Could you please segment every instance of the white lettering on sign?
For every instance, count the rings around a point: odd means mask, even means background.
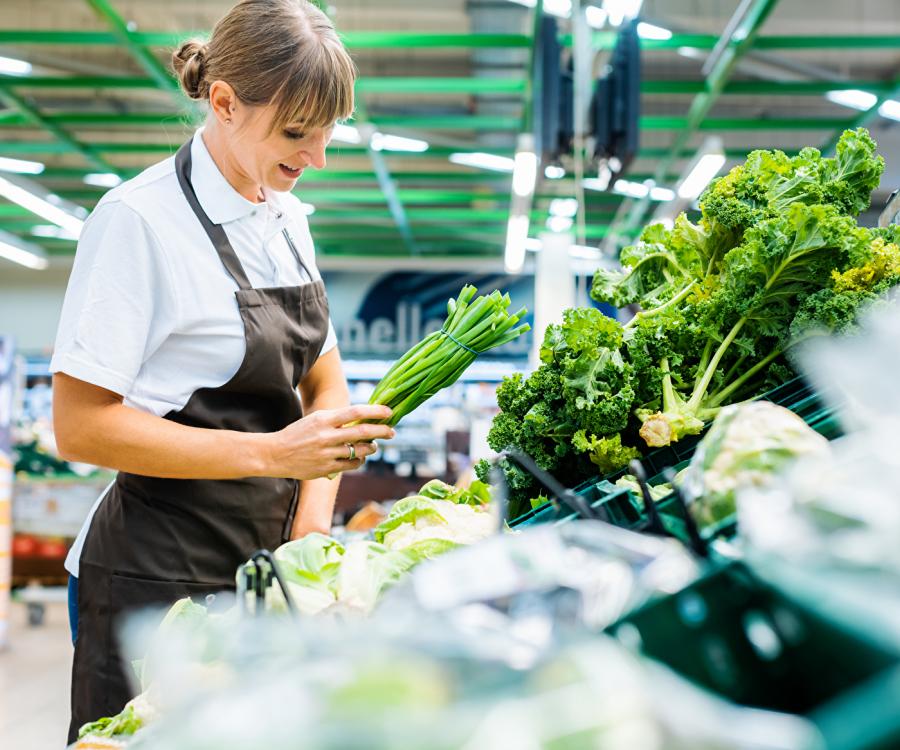
[[[337,332],[341,351],[347,354],[367,354],[389,356],[402,354],[430,333],[440,330],[444,320],[435,318],[426,320],[423,324],[422,308],[419,303],[410,304],[401,302],[396,305],[394,319],[379,317],[367,322],[356,318],[348,320],[339,325]],[[526,355],[530,347],[530,335],[524,335],[502,347],[503,353],[509,355]]]

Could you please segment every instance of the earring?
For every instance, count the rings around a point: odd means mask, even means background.
[[[230,118],[228,118],[225,120],[226,124],[230,124],[232,123],[232,119]]]

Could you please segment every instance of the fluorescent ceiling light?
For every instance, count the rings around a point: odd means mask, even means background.
[[[570,256],[574,258],[586,260],[598,260],[602,258],[602,253],[598,248],[581,245],[571,245],[569,252]]]
[[[704,52],[698,48],[686,46],[677,47],[677,54],[690,59],[704,59],[705,57]]]
[[[481,152],[460,152],[449,155],[449,161],[454,164],[489,170],[503,172],[512,172],[514,167],[514,161],[512,158]]]
[[[117,186],[122,183],[123,179],[114,173],[89,173],[84,176],[83,183],[94,186],[112,188]]]
[[[877,96],[869,92],[853,89],[847,90],[834,90],[826,93],[826,99],[834,103],[847,107],[859,110],[870,110],[877,102]]]
[[[598,178],[585,178],[582,182],[584,188],[595,191],[603,192],[607,190],[609,186],[609,181]]]
[[[32,71],[32,66],[29,62],[4,56],[0,56],[0,74],[16,76],[28,76]]]
[[[51,202],[52,194],[43,196],[26,188],[8,178],[0,177],[0,195],[10,201],[53,223],[65,228],[77,236],[81,231],[84,222],[78,217]]]
[[[584,10],[586,21],[590,26],[596,29],[601,29],[605,26],[608,19],[608,13],[601,8],[594,6],[589,6]]]
[[[683,199],[694,200],[698,198],[709,183],[718,173],[725,164],[727,158],[721,153],[704,153],[697,161],[691,170],[678,186],[678,196]]]
[[[542,7],[546,13],[559,17],[566,18],[571,15],[572,5],[571,0],[544,0]]]
[[[639,14],[643,0],[604,0],[602,7],[608,15],[610,25],[617,27],[621,25],[625,20],[634,18]]]
[[[900,121],[900,101],[894,100],[887,100],[879,107],[878,111],[881,116],[890,119]]]
[[[508,222],[504,261],[506,272],[513,274],[520,273],[524,265],[529,226],[529,217],[525,215],[511,215]]]
[[[48,267],[48,261],[42,249],[38,246],[23,240],[8,232],[0,230],[0,256],[13,262],[35,270],[42,270]]]
[[[33,175],[40,174],[45,170],[45,165],[39,162],[2,157],[0,157],[0,171],[22,174],[31,174]]]
[[[542,6],[545,13],[564,18],[570,17],[572,6],[571,0],[544,0]],[[536,0],[510,0],[513,2],[524,7],[533,8],[536,6]]]
[[[613,192],[633,198],[645,198],[649,193],[651,186],[645,183],[640,183],[629,181],[622,179],[617,179],[613,186]]]
[[[538,238],[527,238],[525,244],[526,250],[529,251],[536,252],[541,250],[543,245],[542,241]]]
[[[37,237],[70,240],[78,240],[77,235],[62,227],[50,224],[52,225],[36,225],[31,228],[31,234]]]
[[[35,270],[42,270],[47,268],[48,264],[46,257],[41,256],[2,241],[0,241],[0,256],[8,260]]]
[[[614,192],[633,198],[643,198],[648,197],[652,200],[663,202],[674,200],[675,196],[674,191],[663,187],[655,186],[652,180],[641,183],[619,179],[615,183],[613,188]]]
[[[566,170],[562,166],[556,165],[549,165],[545,168],[544,173],[545,177],[549,179],[559,179],[564,178],[566,174]]]
[[[517,151],[515,156],[512,183],[512,188],[514,193],[519,196],[526,197],[533,194],[535,188],[537,176],[537,157],[533,150],[524,149]]]
[[[426,141],[422,140],[380,133],[376,131],[372,135],[370,143],[372,150],[379,151],[416,152],[423,152],[427,150],[429,145]]]
[[[332,140],[350,144],[358,144],[362,142],[362,137],[358,129],[355,127],[340,123],[336,123],[332,131]]]
[[[656,25],[644,22],[639,22],[637,28],[637,32],[640,37],[644,39],[665,41],[671,39],[673,34],[670,30]]]
[[[575,198],[557,198],[550,201],[549,212],[551,216],[566,217],[573,217],[577,214],[578,206],[578,200]]]
[[[551,231],[559,233],[565,232],[571,229],[573,225],[573,219],[568,216],[551,215],[546,222],[546,227]]]
[[[599,191],[603,192],[607,190],[613,175],[613,171],[608,163],[602,163],[598,169],[598,176],[595,178],[587,178],[583,180],[582,185],[587,189]]]

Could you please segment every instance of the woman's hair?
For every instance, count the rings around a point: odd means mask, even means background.
[[[228,82],[241,102],[253,106],[275,104],[272,131],[292,123],[303,123],[308,127],[327,127],[340,120],[348,119],[353,111],[353,89],[357,70],[328,17],[316,6],[305,0],[241,0],[215,26],[208,42],[188,40],[173,53],[173,66],[183,89],[190,98],[198,100],[208,99],[211,83],[220,80]]]

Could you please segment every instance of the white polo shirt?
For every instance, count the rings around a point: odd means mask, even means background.
[[[173,156],[106,193],[84,225],[65,297],[50,371],[66,374],[123,395],[125,405],[159,416],[182,409],[196,390],[224,385],[236,374],[245,354],[244,328],[235,297],[236,286],[183,195],[175,173]],[[191,140],[192,182],[200,205],[214,223],[222,225],[253,287],[294,286],[311,281],[298,264],[281,231],[286,229],[314,280],[320,278],[316,268],[314,248],[302,204],[293,194],[264,191],[265,203],[253,204],[232,188],[214,163],[198,131]],[[77,576],[81,548],[98,499],[67,558],[66,569]],[[321,355],[338,345],[331,323]]]

